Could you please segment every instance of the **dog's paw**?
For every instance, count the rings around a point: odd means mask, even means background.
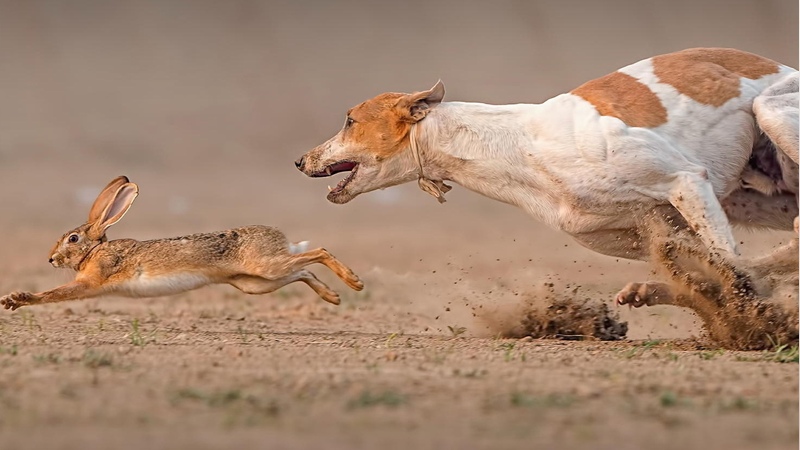
[[[642,283],[634,282],[626,285],[616,296],[616,305],[626,305],[638,308],[644,306],[651,306],[659,304],[667,304],[671,303],[673,298],[668,286],[663,283],[657,282],[644,282]]]
[[[15,292],[0,298],[0,304],[6,309],[15,310],[22,306],[29,305],[35,303],[36,297],[32,293],[26,292]]]

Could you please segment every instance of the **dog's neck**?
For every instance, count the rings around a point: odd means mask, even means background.
[[[427,117],[418,123],[416,136],[425,175],[430,179],[452,181],[468,189],[500,201],[522,207],[547,221],[551,213],[542,210],[548,194],[545,189],[547,183],[546,174],[531,169],[531,162],[535,157],[537,143],[531,133],[531,121],[538,105],[490,105],[478,103],[449,102],[441,104],[430,111]],[[531,204],[531,190],[546,191],[536,196],[535,204]]]
[[[426,118],[418,123],[420,130],[418,134],[420,142],[433,158],[438,154],[451,156],[458,159],[472,161],[502,158],[522,140],[526,139],[521,121],[523,112],[535,105],[492,105],[477,103],[449,102],[432,109]]]

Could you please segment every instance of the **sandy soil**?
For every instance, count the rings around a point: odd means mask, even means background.
[[[432,318],[408,313],[379,297],[352,295],[337,309],[294,289],[264,298],[247,297],[229,289],[213,289],[168,300],[108,300],[24,310],[2,317],[0,403],[2,448],[343,448],[525,448],[556,445],[560,448],[795,448],[797,439],[797,365],[771,362],[760,353],[720,351],[689,340],[610,342],[574,342],[464,337],[453,322],[455,332],[428,334],[419,329]]]

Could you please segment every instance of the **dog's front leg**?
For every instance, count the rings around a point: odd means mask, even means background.
[[[674,180],[668,194],[668,200],[681,214],[686,220],[690,227],[695,231],[702,241],[710,250],[720,252],[722,256],[729,257],[737,255],[737,250],[730,223],[721,205],[714,192],[713,187],[705,173],[683,172],[674,175]]]

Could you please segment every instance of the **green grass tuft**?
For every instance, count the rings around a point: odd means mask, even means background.
[[[397,407],[407,402],[407,398],[402,394],[389,390],[378,393],[373,393],[369,390],[365,390],[357,397],[348,402],[347,407],[349,409],[367,408],[381,405],[393,408]]]

